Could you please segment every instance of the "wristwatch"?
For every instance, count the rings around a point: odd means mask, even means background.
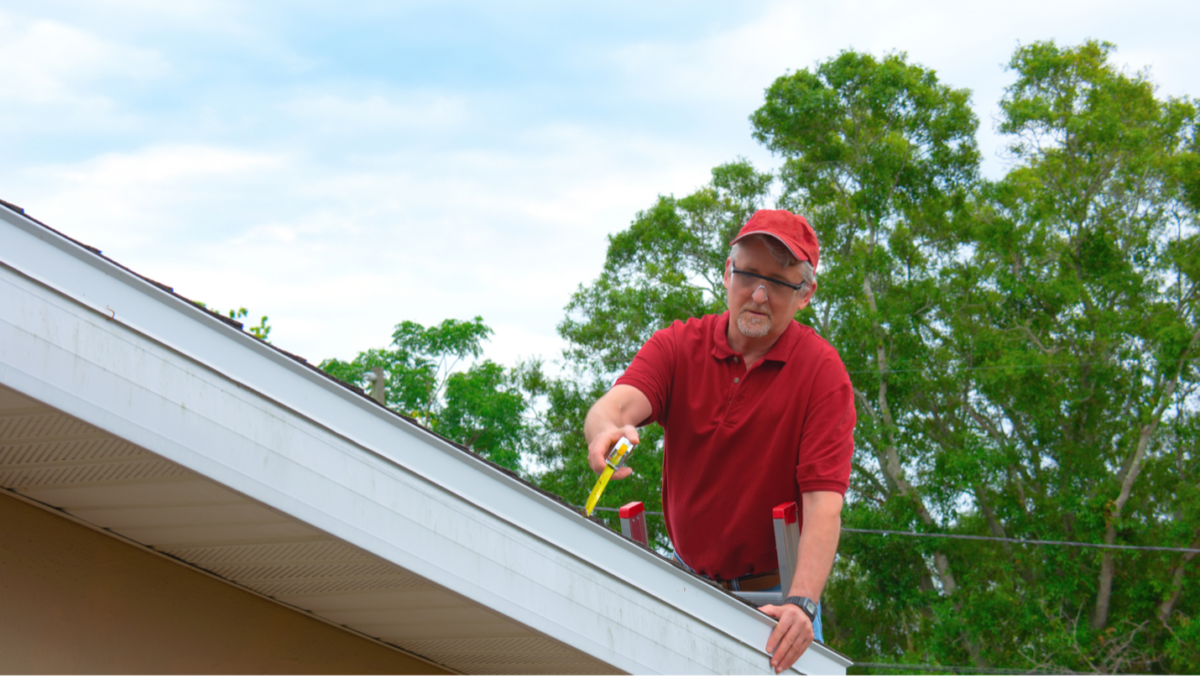
[[[809,598],[793,596],[794,597],[787,597],[784,601],[785,604],[793,604],[798,606],[810,619],[814,624],[817,615],[818,607],[818,603]]]

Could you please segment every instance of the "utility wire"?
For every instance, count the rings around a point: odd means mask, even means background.
[[[948,371],[979,371],[994,370],[1072,368],[1096,365],[1110,365],[1106,363],[1089,363],[1042,364],[1038,365],[1012,365],[990,366],[963,366],[946,369]],[[883,371],[876,369],[868,369],[847,371],[848,374],[880,374],[881,372],[894,373],[924,372],[934,369],[932,368],[889,369]],[[1182,360],[1189,361],[1200,359],[1200,357],[1193,357]]]
[[[855,662],[853,666],[858,668],[916,670],[926,672],[947,672],[952,673],[1026,675],[1048,674],[1048,672],[1042,672],[1034,670],[1028,670],[1004,668],[993,668],[966,666],[926,665],[893,664],[887,663],[865,663]]]
[[[960,539],[1042,545],[1087,547],[1105,549],[1117,549],[1147,551],[1165,551],[1191,553],[1200,553],[1200,549],[1194,548],[1118,545],[1110,545],[1069,541],[1038,540],[955,534],[920,533],[908,531],[844,528],[840,531],[848,533],[891,535],[908,537]],[[992,668],[969,666],[899,664],[856,662],[853,666],[866,669],[886,669],[949,673],[1019,675],[1040,675],[1048,672],[1010,668]],[[596,507],[594,511],[619,512],[618,508]],[[645,514],[662,516],[663,512],[646,510]]]
[[[955,534],[923,533],[907,531],[864,529],[847,528],[843,527],[841,532],[892,535],[926,538],[942,538],[1027,544],[1061,546],[1087,547],[1091,548],[1144,551],[1162,551],[1192,553],[1200,553],[1200,548],[1121,545],[1113,545],[1068,541],[1040,540]]]
[[[909,537],[955,539],[1055,546],[1067,546],[1106,549],[1144,551],[1161,551],[1191,553],[1200,553],[1200,548],[1121,545],[1111,545],[1070,541],[1041,540],[957,534],[925,533],[909,531],[877,529],[862,529],[842,527],[841,531],[847,533],[878,534],[887,536],[891,535]],[[594,511],[619,512],[617,508],[596,507]],[[662,511],[645,511],[644,514],[662,516]]]

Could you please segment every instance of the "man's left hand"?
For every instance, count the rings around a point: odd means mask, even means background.
[[[814,632],[811,619],[795,604],[785,604],[781,606],[765,605],[757,609],[778,621],[767,643],[766,651],[772,654],[770,664],[777,674],[790,668],[811,644],[814,639]]]

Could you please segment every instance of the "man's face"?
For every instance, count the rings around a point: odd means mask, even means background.
[[[731,317],[735,321],[729,329],[731,335],[736,332],[747,338],[767,338],[773,340],[781,335],[797,311],[807,306],[816,287],[807,285],[797,292],[789,290],[781,291],[766,281],[733,274],[734,262],[727,259],[724,280]],[[741,242],[738,250],[736,268],[740,271],[756,274],[795,285],[803,283],[799,265],[787,268],[780,266],[760,238],[751,238]]]

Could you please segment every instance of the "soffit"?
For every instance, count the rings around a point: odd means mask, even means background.
[[[459,672],[471,674],[611,674],[613,668],[439,586],[403,568],[349,545],[155,454],[0,385],[0,487],[53,509],[100,530],[106,531],[269,598]]]

